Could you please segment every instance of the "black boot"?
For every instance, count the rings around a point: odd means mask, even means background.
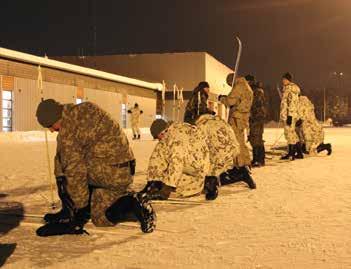
[[[90,211],[88,214],[87,209],[87,207],[83,207],[85,208],[78,209],[71,218],[67,219],[65,219],[65,222],[50,222],[41,227],[37,229],[36,234],[39,236],[43,237],[60,235],[69,234],[82,234],[87,232],[83,229],[84,226],[88,221],[90,217]]]
[[[261,163],[261,166],[265,166],[265,148],[263,144],[262,146],[260,146],[259,162]]]
[[[304,142],[303,144],[302,142],[301,147],[303,154],[309,154],[309,153],[306,148],[306,144]]]
[[[135,214],[135,216],[141,224],[141,230],[145,233],[149,233],[153,232],[156,226],[156,215],[147,197],[147,193],[134,193],[136,194],[131,194],[120,198],[106,210],[105,215],[109,221],[116,224],[122,220],[124,220],[127,213],[131,212]]]
[[[259,164],[259,147],[255,146],[252,147],[252,152],[253,158],[251,162],[251,166],[253,167],[257,167],[261,166]]]
[[[136,140],[137,138],[137,137],[134,133],[132,140]]]
[[[140,140],[141,136],[142,135],[138,134],[138,138],[136,138]]]
[[[221,185],[225,185],[232,184],[234,183],[243,181],[248,184],[248,186],[252,189],[256,189],[256,185],[254,181],[250,175],[250,173],[247,167],[243,167],[237,168],[233,167],[235,168],[228,170],[228,171],[221,174],[220,177]]]
[[[289,144],[288,147],[288,153],[280,158],[282,159],[280,160],[289,160],[287,159],[294,160],[295,158],[296,148],[294,144]]]
[[[253,148],[257,149],[255,151],[255,155],[256,153],[255,159],[252,163],[252,167],[260,167],[265,165],[265,150],[264,146],[258,146]]]
[[[240,173],[243,181],[247,183],[250,189],[256,189],[256,184],[252,178],[250,174],[249,169],[245,166],[241,167],[240,166],[239,171]]]
[[[317,147],[317,153],[318,153],[322,151],[327,150],[328,154],[327,152],[327,155],[331,155],[332,151],[332,147],[330,143],[326,144],[323,143],[321,144]]]
[[[206,200],[214,200],[217,198],[218,194],[219,183],[218,182],[218,178],[214,176],[206,176],[205,179],[205,184],[204,188],[205,192]]]
[[[302,159],[304,158],[302,148],[302,144],[299,142],[297,142],[295,146],[296,152],[295,158],[298,159]]]

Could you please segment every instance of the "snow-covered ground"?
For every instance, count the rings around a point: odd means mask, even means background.
[[[0,238],[1,243],[17,243],[17,249],[7,261],[5,268],[259,268],[351,268],[351,136],[351,128],[326,128],[326,141],[333,144],[333,154],[327,157],[323,155],[292,162],[279,162],[276,156],[267,161],[267,166],[253,170],[253,176],[257,183],[257,190],[251,191],[242,184],[223,187],[216,201],[205,203],[171,204],[154,204],[158,217],[157,230],[151,234],[142,234],[138,228],[119,226],[109,229],[104,233],[97,230],[90,231],[90,236],[63,236],[47,238],[35,237],[36,224],[23,223],[19,226],[9,231]],[[16,204],[22,206],[27,214],[42,214],[47,210],[51,195],[48,178],[44,133],[26,133],[0,134],[0,208],[10,207]],[[137,160],[137,175],[135,179],[135,189],[145,184],[145,172],[149,156],[155,144],[148,136],[144,136],[144,141],[131,141]],[[265,129],[266,145],[272,145],[283,132],[279,129]],[[55,149],[54,135],[49,135],[50,154],[52,160]],[[281,138],[277,144],[283,145],[285,139]],[[204,200],[202,196],[191,200]]]

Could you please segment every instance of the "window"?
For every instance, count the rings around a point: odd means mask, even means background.
[[[127,108],[126,104],[122,104],[122,111],[121,109],[122,113],[121,112],[122,119],[122,128],[127,128]]]
[[[10,91],[4,91],[6,90],[2,91],[2,124],[3,128],[1,129],[5,132],[9,132],[12,131],[12,92]]]
[[[81,104],[83,101],[84,100],[80,98],[76,98],[76,104]]]

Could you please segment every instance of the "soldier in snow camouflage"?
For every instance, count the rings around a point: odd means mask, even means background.
[[[249,150],[246,144],[245,130],[248,130],[249,124],[249,120],[250,112],[253,100],[253,93],[251,88],[243,76],[238,78],[236,78],[235,86],[228,96],[219,95],[219,101],[225,105],[230,107],[229,118],[228,122],[232,127],[240,146],[240,153],[236,159],[236,167],[242,167],[251,165],[251,160]],[[227,81],[228,85],[230,85],[234,74],[228,74]]]
[[[62,105],[51,99],[40,102],[37,111],[37,117],[40,124],[50,130],[59,132],[57,139],[57,153],[55,159],[55,175],[57,179],[58,190],[62,203],[62,210],[55,214],[48,214],[43,218],[49,223],[38,229],[37,234],[43,236],[76,233],[81,233],[84,225],[91,215],[93,223],[98,226],[110,226],[115,224],[113,216],[106,216],[106,211],[116,204],[120,206],[119,199],[128,195],[129,207],[133,209],[141,222],[143,231],[145,231],[146,209],[142,207],[147,205],[137,199],[139,198],[128,193],[128,188],[132,182],[135,169],[135,159],[126,136],[118,124],[108,114],[93,103],[87,102],[77,105],[70,104]],[[151,209],[149,219],[154,217]],[[144,209],[145,214],[141,214]]]
[[[209,151],[204,137],[201,131],[195,126],[185,123],[174,123],[170,125],[163,120],[160,119],[153,122],[150,129],[154,138],[158,138],[159,142],[155,147],[149,161],[148,170],[148,183],[142,192],[148,192],[150,199],[167,199],[173,190],[178,197],[186,197],[196,195],[203,191],[205,177],[208,173],[210,168]]]
[[[288,154],[282,157],[281,159],[288,159],[303,158],[302,149],[295,127],[296,127],[296,123],[299,119],[298,109],[299,105],[299,101],[300,89],[297,85],[292,82],[292,76],[289,72],[283,75],[282,81],[284,86],[283,94],[281,102],[280,111],[280,120],[285,123],[284,127],[284,131],[285,137],[288,143]]]
[[[139,105],[136,103],[135,102],[134,108],[128,110],[128,114],[129,112],[131,115],[131,124],[133,135],[133,139],[140,139],[140,131],[139,127],[140,121],[140,116],[143,112],[144,111],[140,110]]]
[[[324,144],[324,133],[322,125],[318,121],[315,116],[314,106],[310,100],[305,96],[300,96],[299,101],[299,117],[301,120],[301,127],[300,125],[301,133],[300,142],[304,143],[305,145],[306,152],[310,154],[316,154],[324,150],[327,150],[329,156],[332,150],[331,148],[331,144]]]
[[[219,117],[214,115],[204,114],[197,119],[196,124],[203,133],[206,140],[206,144],[208,145],[210,154],[210,169],[205,181],[205,191],[207,200],[212,200],[216,198],[218,193],[215,183],[220,181],[221,185],[224,185],[240,181],[244,181],[248,183],[250,187],[254,184],[252,179],[241,174],[234,168],[234,161],[240,151],[240,147],[233,130],[230,125]]]

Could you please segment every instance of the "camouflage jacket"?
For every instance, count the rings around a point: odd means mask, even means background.
[[[234,158],[238,155],[240,150],[239,145],[233,130],[231,126],[226,122],[217,116],[207,114],[201,116],[196,122],[196,124],[201,131],[203,132],[206,139],[206,144],[208,145],[210,153],[210,159],[211,167],[208,176],[218,176],[229,169],[233,168],[234,162]]]
[[[161,180],[167,185],[177,188],[177,192],[180,185],[188,183],[184,180],[183,175],[188,175],[197,181],[197,189],[192,191],[192,195],[201,192],[203,187],[204,179],[208,172],[210,167],[209,150],[202,132],[195,126],[185,123],[174,123],[169,127],[165,138],[158,142],[149,160],[148,173],[148,180]],[[191,193],[178,193],[181,196],[187,196]],[[186,190],[186,187],[179,188]]]
[[[253,102],[251,107],[250,116],[250,120],[256,122],[260,121],[264,121],[266,112],[265,105],[265,98],[263,89],[259,88],[255,88],[253,91]]]
[[[294,119],[298,119],[298,111],[299,101],[300,89],[296,84],[292,83],[291,83],[284,87],[283,94],[281,102],[280,111],[280,118],[282,121],[286,121],[288,116],[290,116]]]
[[[315,118],[314,106],[312,102],[305,96],[300,96],[299,98],[298,117],[298,118],[304,120],[302,121],[314,120]]]
[[[118,123],[113,120],[108,114],[96,105],[90,102],[85,102],[78,105],[68,104],[64,106],[61,127],[57,139],[57,153],[55,159],[55,176],[66,176],[68,184],[75,182],[87,182],[87,174],[90,167],[94,167],[95,161],[113,165],[127,162],[133,160],[134,156],[126,136]],[[72,197],[74,202],[74,193]],[[85,206],[79,204],[76,206]]]
[[[223,104],[230,107],[230,117],[237,118],[241,118],[248,119],[249,117],[252,104],[253,100],[253,92],[247,81],[242,77],[237,78],[234,87],[228,96],[223,96],[219,99]]]

